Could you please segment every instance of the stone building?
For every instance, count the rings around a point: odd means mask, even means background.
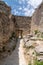
[[[33,14],[31,24],[31,31],[33,34],[35,30],[39,30],[39,31],[43,32],[43,1],[38,7]]]

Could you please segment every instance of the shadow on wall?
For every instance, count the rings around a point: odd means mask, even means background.
[[[16,47],[13,53],[11,53],[13,54],[9,56],[5,59],[0,61],[0,65],[19,65],[19,49],[20,43],[20,39],[19,39]]]

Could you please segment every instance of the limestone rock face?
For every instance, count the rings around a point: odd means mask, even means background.
[[[1,14],[0,12],[0,42],[1,42],[5,43],[8,39],[9,41],[9,36],[10,38],[13,31],[14,27],[13,29],[14,25],[13,27],[13,23],[14,22],[10,21],[9,17],[4,14]]]

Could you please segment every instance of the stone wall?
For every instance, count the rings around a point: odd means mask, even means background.
[[[19,16],[14,16],[15,20],[17,24],[17,28],[20,28],[18,29],[23,31],[23,35],[29,34],[31,29],[31,17]]]
[[[43,3],[40,4],[40,5],[35,11],[32,17],[31,27],[31,31],[33,34],[35,30],[38,30],[43,32]]]
[[[16,41],[15,32],[14,26],[15,27],[14,23],[11,17],[9,17],[11,13],[10,11],[10,7],[6,5],[3,1],[0,1],[0,58],[8,56],[9,53],[10,55],[11,51],[13,51],[16,45]]]
[[[8,5],[7,7],[7,3],[6,5],[4,1],[0,1],[0,12],[2,13],[6,13],[4,14],[9,15],[11,13],[11,9]]]

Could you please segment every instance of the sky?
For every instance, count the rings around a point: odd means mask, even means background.
[[[32,15],[35,10],[35,8],[36,8],[41,4],[42,0],[2,0],[6,2],[6,4],[10,6],[11,8],[11,13],[15,15],[22,16],[32,16]]]

